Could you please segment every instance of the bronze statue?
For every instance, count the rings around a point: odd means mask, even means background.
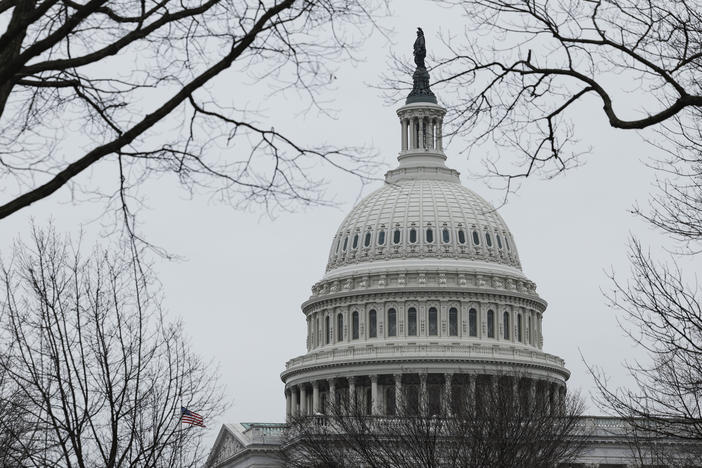
[[[425,38],[424,37],[423,31],[419,26],[417,29],[417,37],[414,43],[414,60],[417,68],[426,68],[424,60],[425,60],[426,54]]]

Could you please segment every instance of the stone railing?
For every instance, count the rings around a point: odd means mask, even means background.
[[[565,364],[564,360],[556,356],[534,350],[500,346],[499,345],[487,346],[476,344],[467,345],[445,344],[419,344],[415,345],[382,346],[361,348],[352,346],[348,347],[317,351],[291,359],[286,364],[286,370],[292,370],[299,367],[311,365],[335,363],[358,360],[429,358],[453,358],[481,360],[499,360],[539,364],[561,367]]]
[[[286,425],[281,423],[242,423],[242,426],[246,428],[243,433],[245,437],[247,437],[249,444],[270,444],[279,445],[282,441]]]

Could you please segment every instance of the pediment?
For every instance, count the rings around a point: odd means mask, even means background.
[[[218,436],[214,446],[208,458],[206,466],[209,468],[217,466],[226,460],[245,449],[245,445],[236,436],[234,432],[225,425],[223,425]]]

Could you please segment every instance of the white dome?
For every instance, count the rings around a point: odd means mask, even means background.
[[[327,267],[328,272],[344,265],[379,260],[410,258],[451,258],[477,260],[502,264],[521,269],[515,244],[507,226],[494,207],[478,195],[460,184],[457,177],[428,178],[424,173],[420,178],[402,178],[379,189],[372,193],[355,206],[341,224],[333,240]]]

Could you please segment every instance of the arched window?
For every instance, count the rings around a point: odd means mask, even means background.
[[[465,232],[461,229],[459,230],[458,231],[458,240],[460,244],[465,244],[466,242]]]
[[[473,231],[472,235],[473,237],[473,242],[475,245],[479,245],[480,244],[480,240],[479,235],[477,231]]]
[[[396,228],[393,233],[393,243],[395,244],[399,244],[401,239],[401,233],[400,229]]]
[[[472,308],[469,311],[469,335],[472,337],[477,337],[477,313],[476,309]]]
[[[509,314],[506,310],[503,314],[503,337],[506,341],[510,339],[510,335],[509,330],[510,330],[509,323]]]
[[[338,253],[339,250],[341,245],[341,238],[338,238],[336,246],[336,248],[335,252]]]
[[[510,244],[507,236],[505,236],[505,245],[508,251],[511,251]]]
[[[355,249],[358,247],[358,238],[359,238],[358,234],[355,234],[353,239],[352,248]]]
[[[369,247],[371,242],[371,233],[369,232],[367,232],[365,236],[364,242],[364,246],[367,247]]]
[[[344,238],[343,249],[341,250],[345,251],[347,250],[348,238],[348,236]]]
[[[433,243],[434,239],[433,238],[433,229],[431,228],[427,228],[426,233],[426,242],[429,243]]]
[[[331,339],[330,318],[331,317],[327,316],[325,318],[325,344],[329,344]]]
[[[343,341],[343,326],[344,320],[343,315],[344,314],[340,313],[337,316],[337,341]]]
[[[358,339],[359,337],[359,314],[356,310],[352,314],[352,339]]]
[[[500,235],[498,234],[496,234],[496,239],[498,246],[499,249],[502,249],[503,247]]]
[[[387,313],[388,319],[388,323],[387,328],[388,336],[391,337],[397,336],[397,314],[395,308],[390,308]]]
[[[457,309],[453,307],[449,309],[449,336],[458,336],[458,313]]]
[[[376,310],[373,309],[369,311],[369,322],[368,326],[369,338],[376,338],[377,336],[377,315]]]
[[[382,246],[385,242],[385,231],[383,230],[381,230],[378,235],[378,245]]]
[[[523,325],[522,320],[523,322],[522,315],[518,313],[517,327],[518,325],[518,340],[519,342],[523,342]]]
[[[445,243],[449,243],[450,241],[450,234],[448,229],[446,228],[445,227],[442,231],[442,241]]]
[[[495,320],[494,311],[492,310],[488,310],[487,315],[487,334],[489,338],[495,338]]]
[[[408,308],[407,331],[408,336],[417,336],[417,310],[413,307]]]
[[[411,228],[409,232],[409,242],[412,243],[416,243],[417,239],[417,232],[415,228]]]
[[[488,247],[492,247],[492,241],[491,237],[489,233],[487,233],[485,234],[486,238],[486,242]]]
[[[429,332],[429,336],[438,336],[438,313],[436,307],[431,307],[428,312]]]

